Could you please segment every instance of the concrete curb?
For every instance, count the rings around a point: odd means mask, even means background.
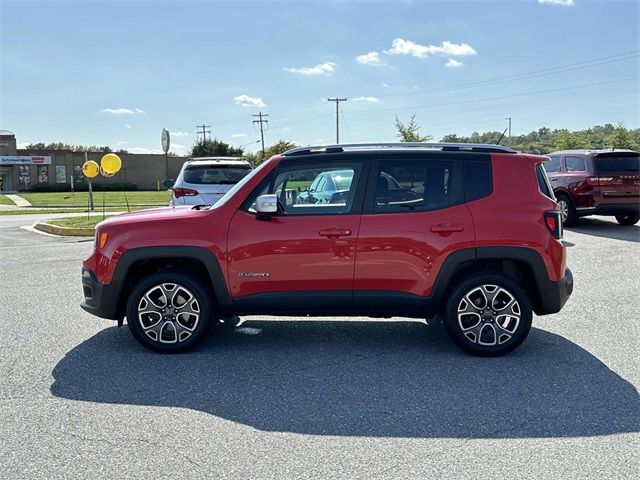
[[[49,234],[60,236],[90,236],[90,237],[95,235],[95,228],[77,228],[63,227],[55,225],[50,224],[45,222],[36,222],[32,227],[36,229]]]

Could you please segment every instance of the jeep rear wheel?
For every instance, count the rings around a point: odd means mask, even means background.
[[[127,321],[131,332],[138,342],[147,348],[160,353],[177,353],[189,350],[197,345],[206,335],[209,329],[212,307],[210,297],[205,286],[195,278],[188,274],[175,271],[167,271],[149,275],[141,280],[134,288],[127,301]]]
[[[532,314],[531,301],[523,288],[505,275],[497,274],[474,274],[459,284],[453,291],[447,300],[444,323],[448,333],[455,343],[463,349],[473,354],[483,356],[496,356],[505,354],[513,350],[523,342],[531,328]]]

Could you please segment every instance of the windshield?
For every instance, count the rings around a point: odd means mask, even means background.
[[[597,172],[636,172],[640,171],[640,155],[636,153],[629,153],[627,154],[606,154],[595,157],[595,164]]]
[[[270,161],[265,161],[259,166],[237,183],[214,204],[216,208],[217,207],[223,205],[229,199],[234,196],[236,192],[240,190],[246,183],[263,169]]]
[[[232,165],[201,165],[188,167],[184,170],[183,180],[185,183],[198,184],[235,184],[247,175],[252,169],[249,165],[244,166]]]

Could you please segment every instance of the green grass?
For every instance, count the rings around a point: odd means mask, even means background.
[[[4,195],[0,195],[0,204],[9,205],[15,205],[13,201],[12,201]]]
[[[131,192],[94,192],[93,195],[95,209],[102,208],[104,197],[104,203],[107,207],[120,206],[126,208],[125,193],[130,206],[139,205],[167,206],[169,201],[169,191],[133,191]],[[21,193],[20,196],[36,207],[86,207],[88,202],[88,192],[49,192],[47,193]]]
[[[103,221],[102,215],[98,215],[96,216],[92,216],[88,218],[85,216],[72,217],[47,220],[47,223],[63,227],[76,228],[93,228],[99,222]],[[108,214],[106,218],[110,217]]]
[[[0,210],[0,216],[7,215],[28,215],[62,213],[86,213],[86,209],[52,208],[47,209],[37,208],[15,208],[17,209],[5,210]],[[126,212],[126,207],[109,207],[105,208],[105,212]],[[141,210],[154,207],[150,207],[136,206],[138,207],[131,207],[131,211]],[[102,207],[94,209],[94,213],[102,213]]]

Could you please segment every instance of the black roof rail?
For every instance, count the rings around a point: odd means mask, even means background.
[[[398,142],[394,143],[373,143],[343,144],[316,146],[298,147],[287,151],[282,154],[287,156],[319,153],[337,153],[347,151],[385,149],[415,149],[466,152],[497,153],[518,153],[514,150],[505,146],[490,144],[464,143],[435,143],[413,142]]]

